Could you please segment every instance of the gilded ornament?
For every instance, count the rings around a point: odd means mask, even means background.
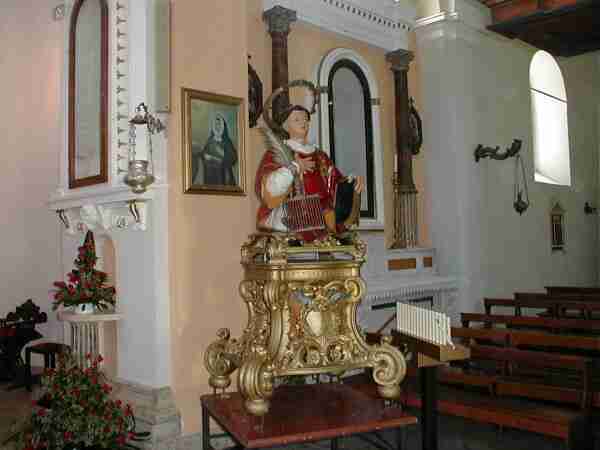
[[[380,395],[385,398],[394,399],[400,395],[400,384],[405,375],[406,365],[403,354],[384,339],[380,345],[368,346],[356,322],[356,312],[366,288],[359,272],[366,252],[359,240],[350,245],[341,245],[336,241],[314,243],[302,254],[297,247],[290,245],[290,237],[284,234],[270,235],[260,233],[251,236],[242,247],[242,263],[246,277],[240,284],[239,291],[248,311],[248,322],[239,340],[231,339],[229,329],[219,329],[217,340],[209,345],[204,358],[206,367],[210,374],[209,383],[214,389],[225,389],[230,385],[232,373],[237,370],[238,389],[245,400],[245,408],[255,416],[267,413],[274,388],[274,380],[278,377],[327,373],[338,376],[348,370],[371,367]],[[319,259],[321,253],[331,255],[343,254],[344,258]]]

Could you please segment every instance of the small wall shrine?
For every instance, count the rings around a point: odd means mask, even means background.
[[[385,337],[379,345],[367,345],[357,325],[356,314],[366,289],[360,270],[365,261],[366,246],[352,229],[357,217],[357,209],[363,184],[362,178],[343,175],[333,164],[324,152],[307,143],[309,121],[318,97],[312,84],[306,81],[292,81],[287,88],[276,89],[265,105],[265,152],[256,176],[256,192],[261,201],[257,219],[258,233],[252,235],[241,249],[244,278],[240,284],[240,293],[248,309],[248,325],[239,339],[231,339],[229,328],[218,331],[218,339],[209,346],[205,354],[205,364],[210,374],[209,383],[215,389],[226,389],[231,383],[231,374],[238,369],[238,389],[244,398],[246,410],[255,415],[263,415],[268,411],[276,377],[340,372],[371,366],[380,396],[390,399],[398,398],[406,369],[405,357]],[[271,114],[273,101],[290,87],[307,88],[313,93],[313,108],[287,104],[275,114]]]

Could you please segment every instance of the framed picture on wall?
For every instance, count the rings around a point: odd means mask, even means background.
[[[185,88],[182,88],[182,118],[184,189],[184,193],[202,194],[245,195],[245,159],[244,144],[245,116],[243,99]]]

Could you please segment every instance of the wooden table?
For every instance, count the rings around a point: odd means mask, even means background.
[[[438,367],[446,364],[452,361],[463,360],[470,358],[470,348],[457,344],[453,346],[432,344],[403,334],[393,329],[392,333],[394,345],[406,344],[411,353],[417,356],[408,363],[419,369],[420,374],[422,405],[421,412],[422,450],[438,450],[438,386],[437,373]]]
[[[404,427],[418,423],[416,417],[408,415],[396,406],[386,406],[383,399],[377,396],[375,384],[347,385],[335,383],[296,386],[283,386],[276,389],[272,399],[270,411],[263,417],[252,416],[244,410],[242,397],[238,392],[229,394],[225,397],[219,394],[201,396],[203,450],[212,450],[210,430],[210,418],[214,419],[239,445],[240,449],[256,449],[331,439],[331,450],[337,450],[337,442],[339,437],[376,432],[388,429],[396,429],[396,442],[391,446],[388,442],[388,447],[402,450],[404,439]]]

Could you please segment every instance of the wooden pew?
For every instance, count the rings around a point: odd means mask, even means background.
[[[487,327],[491,327],[495,325],[502,325],[513,328],[524,328],[545,330],[558,333],[568,333],[572,331],[578,334],[596,334],[600,333],[600,321],[596,320],[575,319],[569,318],[556,318],[529,316],[499,315],[492,315],[472,313],[461,313],[461,322],[463,326],[467,328],[473,323],[480,323]]]
[[[549,313],[554,317],[574,317],[567,312],[572,311],[576,311],[579,316],[583,318],[591,318],[600,314],[600,302],[592,297],[587,298],[580,296],[551,296],[546,294],[532,293],[515,293],[516,314],[521,315],[521,308],[542,308],[547,307]]]
[[[600,337],[565,336],[545,333],[500,329],[477,329],[452,327],[452,336],[461,340],[462,344],[471,347],[471,360],[461,368],[451,368],[440,372],[440,381],[449,384],[485,388],[491,393],[502,394],[518,393],[522,396],[527,396],[556,402],[564,393],[564,399],[573,402],[589,402],[591,398],[589,387],[592,360],[591,356],[600,356]],[[564,372],[571,370],[578,372],[576,381],[580,385],[574,389],[572,387],[550,386],[530,381],[534,377],[544,377],[546,368],[560,369]],[[489,368],[478,364],[481,360],[499,363]],[[503,377],[520,375],[530,378],[525,380],[503,378]],[[552,361],[546,361],[549,356]]]
[[[600,317],[600,302],[583,300],[582,298],[550,297],[544,294],[516,293],[514,299],[484,298],[484,306],[486,314],[492,314],[494,307],[512,308],[515,315],[519,316],[523,315],[523,309],[531,309],[540,310],[538,315],[557,318],[596,318]]]
[[[470,347],[471,359],[462,367],[447,368],[439,372],[439,382],[448,386],[441,389],[438,407],[440,412],[467,418],[472,420],[531,431],[564,439],[570,449],[589,449],[591,440],[590,411],[592,406],[600,405],[600,394],[594,394],[594,379],[599,367],[596,360],[588,356],[569,354],[573,351],[600,352],[600,337],[570,336],[545,332],[500,328],[468,328],[452,327],[452,338]],[[572,327],[579,321],[569,319],[543,319],[532,317],[515,317],[518,324],[523,319],[530,325],[529,319],[555,326],[562,323]],[[421,401],[414,388],[406,387],[404,394],[407,405],[419,407]],[[496,316],[462,314],[469,323]],[[484,366],[477,363],[487,361],[493,363],[483,370]]]
[[[512,308],[514,312],[515,304],[515,300],[507,298],[484,298],[484,305],[485,313],[489,315],[493,313],[492,308],[497,306],[501,307]]]
[[[559,286],[546,286],[545,288],[548,295],[553,296],[558,296],[577,297],[579,296],[586,297],[586,299],[600,301],[600,287],[581,287]]]

